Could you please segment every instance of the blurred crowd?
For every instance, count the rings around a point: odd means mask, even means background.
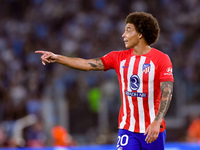
[[[173,64],[175,80],[184,85],[186,92],[179,92],[179,85],[176,85],[174,91],[177,95],[181,94],[186,99],[185,104],[198,104],[200,99],[200,54],[199,50],[200,46],[200,0],[124,0],[47,0],[1,0],[0,3],[0,147],[29,146],[29,147],[44,146],[52,146],[53,135],[51,133],[51,129],[56,126],[60,125],[70,132],[79,143],[111,143],[116,140],[110,134],[117,131],[117,126],[118,110],[120,106],[120,98],[117,78],[114,71],[102,72],[87,72],[74,70],[58,64],[48,64],[45,66],[41,65],[40,55],[33,52],[36,50],[47,50],[57,53],[73,57],[92,58],[98,58],[113,50],[125,50],[121,36],[124,30],[125,24],[125,18],[130,12],[137,11],[143,11],[148,12],[158,19],[161,29],[161,33],[158,42],[152,46],[170,55]],[[22,118],[30,115],[36,116],[36,121],[26,125],[21,130],[21,136],[23,140],[16,140],[15,130],[17,122]],[[172,115],[178,106],[172,102],[172,108],[175,108],[171,113]],[[177,96],[173,96],[173,100],[178,101]],[[105,139],[106,136],[110,138]]]

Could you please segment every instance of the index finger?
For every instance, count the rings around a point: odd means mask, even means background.
[[[147,129],[144,134],[145,135],[148,133],[148,129]]]
[[[45,51],[44,51],[39,50],[35,51],[35,53],[45,54],[47,52]]]

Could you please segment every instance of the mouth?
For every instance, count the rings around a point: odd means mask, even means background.
[[[124,40],[124,41],[125,46],[128,42],[128,40]]]

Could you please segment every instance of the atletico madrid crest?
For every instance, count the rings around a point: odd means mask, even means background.
[[[150,72],[150,64],[143,64],[143,66],[142,71],[146,74]]]

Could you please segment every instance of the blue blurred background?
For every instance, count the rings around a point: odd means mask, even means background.
[[[33,52],[36,50],[47,50],[57,53],[73,57],[92,58],[98,58],[113,50],[121,50],[125,49],[121,36],[124,30],[125,24],[125,18],[130,12],[137,11],[143,11],[151,13],[159,21],[161,32],[158,42],[152,46],[168,54],[171,59],[173,64],[175,81],[173,98],[168,112],[166,116],[167,130],[167,142],[200,142],[200,123],[199,119],[200,111],[200,17],[200,0],[194,0],[95,0],[0,0],[0,147],[48,147],[58,145],[82,145],[105,144],[115,144],[117,140],[118,113],[121,102],[119,92],[117,77],[114,71],[100,72],[93,71],[87,72],[74,70],[58,64],[49,64],[45,66],[41,65],[40,55]],[[58,140],[57,137],[63,137]]]

